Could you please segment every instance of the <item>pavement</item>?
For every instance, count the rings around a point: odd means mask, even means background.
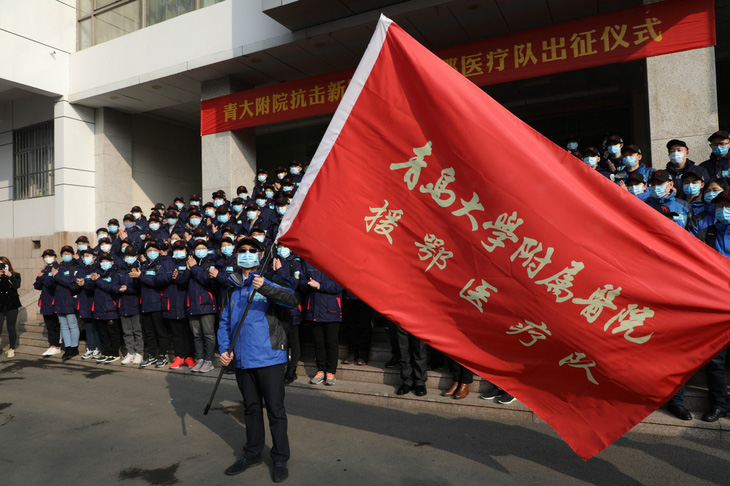
[[[357,399],[354,393],[334,393],[321,387],[300,384],[286,389],[291,453],[289,485],[354,485],[365,484],[417,486],[444,485],[570,485],[574,484],[639,485],[730,484],[730,448],[721,435],[687,433],[671,436],[633,430],[591,460],[583,462],[546,424],[493,413],[459,415],[419,409],[402,400]],[[202,413],[213,386],[213,375],[125,369],[117,365],[88,364],[77,359],[65,363],[24,356],[13,360],[0,359],[0,480],[4,486],[53,484],[194,485],[269,484],[271,462],[266,448],[264,464],[233,478],[222,473],[239,456],[245,435],[241,397],[233,379],[223,379],[209,416]]]

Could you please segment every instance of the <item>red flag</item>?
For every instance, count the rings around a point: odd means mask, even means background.
[[[554,428],[583,459],[591,458],[668,400],[691,375],[730,341],[728,322],[730,261],[636,198],[530,128],[383,16],[368,48],[310,166],[278,233],[279,240],[399,325],[518,398]]]

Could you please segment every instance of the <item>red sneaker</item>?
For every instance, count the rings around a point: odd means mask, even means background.
[[[171,369],[177,369],[186,362],[184,359],[180,357],[175,357],[175,358],[172,362],[169,367]]]
[[[189,368],[193,368],[196,364],[196,361],[191,357],[189,357],[184,360],[185,365],[189,367]]]

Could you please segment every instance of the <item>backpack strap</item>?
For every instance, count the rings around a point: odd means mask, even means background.
[[[717,236],[717,228],[714,224],[707,227],[707,232],[706,236],[705,241],[707,245],[714,249]]]

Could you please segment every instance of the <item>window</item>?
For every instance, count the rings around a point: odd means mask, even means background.
[[[77,0],[77,49],[81,50],[164,21],[185,13],[219,3],[226,0]]]
[[[53,121],[50,121],[13,131],[14,175],[14,199],[19,200],[54,195],[54,138]]]

